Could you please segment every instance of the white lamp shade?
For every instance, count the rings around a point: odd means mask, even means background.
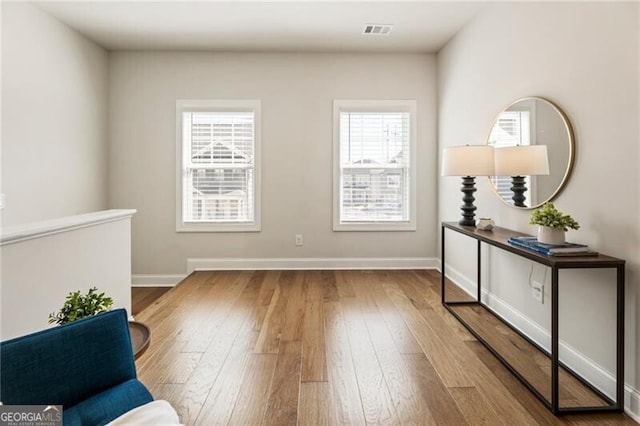
[[[445,148],[443,152],[442,165],[442,176],[490,176],[494,175],[494,148],[488,145],[467,145],[463,146],[457,146]]]
[[[520,145],[516,146],[495,148],[495,176],[518,176],[549,175],[549,169],[547,147],[546,145]]]

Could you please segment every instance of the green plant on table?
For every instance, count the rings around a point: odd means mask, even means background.
[[[556,209],[552,202],[547,202],[541,207],[533,211],[529,224],[544,226],[556,229],[561,229],[564,231],[568,231],[568,229],[572,229],[576,230],[580,228],[579,223],[569,215],[566,215]]]
[[[99,313],[107,311],[111,308],[113,301],[111,297],[106,297],[104,292],[98,293],[98,288],[94,287],[89,289],[87,293],[83,294],[79,291],[69,293],[63,306],[57,313],[51,313],[49,316],[49,323],[65,324],[82,318],[95,315]]]

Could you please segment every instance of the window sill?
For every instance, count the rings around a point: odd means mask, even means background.
[[[395,231],[402,232],[415,232],[417,228],[415,223],[410,222],[392,223],[369,222],[365,223],[334,223],[333,230],[335,232],[391,232]]]
[[[209,233],[240,232],[261,232],[261,227],[259,223],[185,223],[179,223],[176,227],[176,233],[188,233],[192,232]]]

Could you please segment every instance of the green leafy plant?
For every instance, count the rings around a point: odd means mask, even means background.
[[[566,231],[570,229],[578,230],[581,226],[570,215],[566,215],[556,209],[552,202],[547,202],[541,207],[533,211],[529,224],[545,226]]]
[[[105,292],[98,293],[98,288],[94,287],[89,289],[87,293],[83,294],[79,291],[69,293],[63,306],[57,313],[51,313],[49,316],[49,323],[65,324],[66,323],[107,311],[111,308],[113,301],[111,297],[105,297]]]

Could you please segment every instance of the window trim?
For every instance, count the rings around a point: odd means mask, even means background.
[[[175,159],[176,181],[176,232],[261,232],[261,227],[261,116],[261,100],[215,100],[193,99],[177,99],[176,104],[176,155]],[[183,215],[183,112],[198,112],[201,111],[254,111],[254,218],[253,222],[200,223],[184,222]]]
[[[417,100],[334,100],[333,105],[333,231],[416,231],[417,203],[416,194],[417,172],[416,168],[417,160]],[[340,157],[341,153],[340,146],[340,112],[351,111],[358,112],[362,111],[371,112],[408,112],[410,117],[410,131],[409,146],[410,150],[409,169],[409,220],[393,222],[385,221],[375,221],[342,223],[340,216],[340,186],[341,178]]]

